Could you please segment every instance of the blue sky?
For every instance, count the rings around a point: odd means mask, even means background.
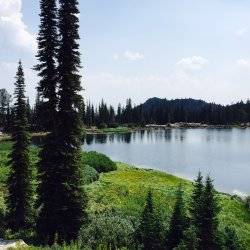
[[[170,99],[190,97],[220,103],[227,104],[241,100],[247,100],[250,96],[250,2],[245,0],[106,0],[80,0],[80,26],[82,61],[83,68],[82,73],[83,77],[84,97],[96,103],[103,98],[110,104],[124,103],[127,97],[131,97],[134,103],[140,103],[151,97],[157,96]],[[0,71],[1,78],[0,87],[4,87],[13,92],[13,84],[17,61],[21,57],[25,67],[27,90],[30,99],[34,100],[36,84],[38,80],[35,73],[31,69],[35,62],[36,43],[35,39],[39,23],[39,0],[0,0]]]

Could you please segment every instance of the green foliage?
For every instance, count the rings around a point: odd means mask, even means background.
[[[198,176],[193,185],[194,186],[191,198],[190,208],[191,222],[193,226],[197,229],[197,236],[200,240],[201,239],[202,223],[202,219],[203,199],[203,190],[204,192],[203,178],[201,174],[199,171]]]
[[[218,217],[219,209],[218,202],[212,181],[210,177],[208,176],[207,178],[202,197],[201,226],[201,238],[200,245],[202,249],[215,249],[219,246],[217,244],[218,242]]]
[[[117,168],[116,164],[108,157],[103,154],[95,152],[91,151],[93,152],[85,152],[82,157],[82,163],[90,166],[100,173],[104,173],[112,171],[115,171]]]
[[[183,188],[183,199],[186,204],[192,200],[193,186],[191,182],[184,180],[168,174],[157,171],[140,169],[121,163],[117,163],[118,171],[100,174],[100,179],[86,186],[86,190],[89,198],[88,211],[91,219],[95,213],[101,214],[108,210],[109,211],[115,210],[122,214],[124,218],[130,217],[139,219],[145,204],[145,198],[149,189],[153,190],[154,198],[154,205],[161,218],[164,223],[164,228],[168,228],[170,220],[170,216],[173,210],[176,200],[176,190],[181,180]],[[241,243],[249,250],[250,242],[250,213],[244,202],[239,199],[229,195],[217,193],[218,201],[221,209],[218,215],[219,225],[219,229],[222,233],[225,227],[234,225],[236,232]],[[5,173],[9,171],[9,167],[5,165],[8,161],[7,156],[11,148],[11,142],[0,142],[0,162],[4,168],[0,167],[0,175],[2,180],[6,180],[6,175]],[[0,207],[5,211],[4,195],[6,194],[6,190],[4,186],[6,182],[0,181]],[[32,164],[35,165],[38,159],[39,147],[30,147],[29,151]],[[82,170],[84,165],[82,162]],[[183,236],[185,238],[186,231]]]
[[[199,246],[199,238],[197,238],[196,228],[193,226],[192,226],[185,231],[184,230],[183,238],[181,242],[177,248],[174,249],[178,250],[197,250]]]
[[[166,245],[167,249],[172,249],[178,246],[183,238],[183,234],[185,230],[187,227],[187,218],[185,213],[185,209],[183,199],[183,191],[181,185],[178,188],[176,196],[176,201],[170,223],[170,226],[168,234],[167,241]]]
[[[102,123],[98,124],[97,128],[99,129],[103,129],[107,128],[107,124],[105,123]]]
[[[28,129],[27,112],[26,102],[24,93],[25,89],[24,75],[21,62],[19,62],[18,70],[16,75],[15,92],[14,117],[14,122],[12,134],[12,141],[13,143],[10,155],[10,163],[11,167],[7,182],[8,193],[7,198],[7,222],[8,226],[13,232],[17,232],[20,230],[28,229],[32,225],[33,215],[33,204],[34,190],[32,184],[32,172],[29,155],[29,136],[27,132]]]
[[[83,168],[83,178],[84,184],[89,184],[93,182],[98,180],[99,178],[99,173],[92,167],[88,165],[85,165]]]
[[[243,250],[244,248],[238,237],[238,236],[234,228],[230,227],[226,227],[224,231],[224,246],[225,250]]]
[[[139,245],[141,245],[143,249],[148,250],[157,250],[161,249],[161,227],[159,218],[154,208],[153,200],[151,191],[149,191],[147,195],[146,202],[144,209],[141,216],[140,222],[135,234],[135,240],[138,241]]]
[[[87,226],[82,228],[79,238],[79,243],[80,241],[82,248],[87,245],[91,249],[96,249],[99,247],[106,249],[119,249],[123,247],[132,246],[133,242],[134,223],[131,217],[127,217],[122,214],[110,211],[99,214],[95,214],[90,218],[90,222]]]
[[[43,123],[47,125],[45,129],[54,129],[55,125],[56,116],[57,96],[56,91],[58,80],[58,75],[56,63],[57,49],[58,45],[57,22],[57,11],[56,0],[40,0],[40,7],[41,11],[40,16],[40,26],[37,40],[38,42],[38,49],[37,58],[39,62],[34,68],[38,73],[40,80],[38,86],[38,95],[35,107],[35,111],[39,111],[40,106],[42,109],[38,115],[43,114]],[[40,97],[44,100],[40,102]],[[41,117],[36,117],[40,120]]]
[[[89,204],[88,209],[89,213],[93,213],[105,211],[107,209],[115,209],[120,211],[125,215],[137,217],[139,218],[141,214],[141,209],[145,204],[145,197],[149,189],[152,189],[154,196],[154,205],[159,211],[160,217],[168,224],[170,220],[169,215],[172,213],[175,202],[176,194],[176,190],[181,180],[184,192],[183,197],[185,203],[190,203],[193,189],[193,186],[191,182],[184,180],[168,174],[156,171],[140,169],[126,165],[127,164],[117,163],[118,170],[110,173],[101,174],[99,181],[93,183],[87,186],[87,190],[89,198]],[[221,208],[218,215],[219,225],[219,230],[222,231],[227,226],[234,225],[237,230],[238,236],[245,245],[250,246],[250,214],[244,203],[226,194],[217,194],[219,205]]]
[[[58,23],[59,40],[57,53],[58,65],[58,111],[56,125],[46,143],[47,145],[42,152],[42,162],[39,173],[41,176],[41,184],[39,188],[39,198],[38,207],[40,208],[37,226],[38,234],[42,241],[52,245],[57,237],[59,243],[66,242],[68,243],[77,238],[79,230],[87,220],[87,215],[85,211],[88,199],[83,186],[83,172],[81,168],[81,146],[80,141],[82,124],[81,123],[79,110],[81,109],[82,99],[79,92],[82,90],[79,72],[80,67],[79,36],[78,0],[59,0]]]

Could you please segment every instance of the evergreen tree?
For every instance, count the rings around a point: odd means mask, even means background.
[[[47,117],[43,117],[47,120],[47,128],[54,128],[55,124],[57,104],[57,96],[56,92],[58,76],[57,75],[57,70],[56,61],[58,41],[57,28],[57,11],[56,0],[40,0],[40,7],[41,11],[40,16],[40,27],[38,37],[38,52],[37,57],[39,62],[34,69],[38,71],[38,75],[41,79],[37,88],[39,93],[42,98],[44,103],[43,107]]]
[[[206,184],[204,188],[204,190],[202,198],[202,209],[201,214],[202,218],[201,225],[201,238],[200,245],[201,249],[206,249],[210,250],[217,249],[218,247],[218,218],[217,218],[219,210],[216,197],[215,192],[211,178],[208,176],[206,180]]]
[[[79,26],[78,13],[78,1],[74,0],[60,0],[59,21],[58,25],[60,34],[58,58],[59,92],[58,116],[56,130],[51,133],[53,153],[47,156],[47,164],[42,164],[45,165],[43,183],[40,189],[40,204],[41,209],[38,222],[38,232],[42,240],[47,240],[47,244],[53,244],[56,237],[61,244],[64,241],[69,242],[76,239],[79,231],[82,225],[87,219],[85,210],[87,198],[83,188],[83,182],[82,173],[80,167],[81,149],[80,145],[81,127],[81,118],[79,112],[82,99],[79,93],[81,89],[79,70],[80,66],[80,57],[78,39],[79,39],[78,30]],[[50,152],[45,152],[44,157]]]
[[[190,209],[191,219],[191,224],[196,228],[197,234],[198,239],[201,239],[202,229],[201,231],[202,225],[202,219],[203,199],[203,190],[204,192],[203,178],[200,171],[199,171],[197,179],[195,181],[193,189],[193,193],[191,199]]]
[[[150,190],[147,195],[146,204],[142,214],[140,224],[136,233],[136,237],[139,242],[145,250],[157,250],[161,249],[161,236],[160,234],[161,228],[159,220],[154,210],[154,208],[152,196],[152,192]]]
[[[194,226],[190,226],[190,228],[189,228],[184,232],[183,239],[180,244],[176,249],[177,250],[198,250],[199,244],[199,239],[197,238],[196,229]]]
[[[11,171],[8,180],[8,190],[7,205],[8,209],[7,222],[9,227],[15,232],[29,228],[32,222],[33,189],[32,186],[32,170],[30,164],[28,146],[29,148],[29,136],[27,132],[28,123],[27,120],[27,106],[25,98],[25,83],[23,70],[21,62],[19,62],[18,71],[17,71],[14,95],[16,100],[14,106],[14,124],[12,134],[12,138],[13,146],[12,151],[10,155]]]
[[[93,126],[92,111],[91,105],[90,102],[87,106],[86,111],[85,121],[86,125],[90,127],[92,124]]]
[[[224,233],[224,246],[225,250],[239,250],[244,249],[236,233],[234,228],[228,227],[226,227]]]
[[[184,209],[183,195],[183,191],[181,185],[180,185],[177,192],[177,196],[176,201],[171,219],[170,224],[170,226],[168,234],[166,248],[169,249],[173,249],[178,246],[183,238],[183,234],[187,226],[187,220]]]

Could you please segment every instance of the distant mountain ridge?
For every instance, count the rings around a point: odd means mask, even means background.
[[[190,98],[180,99],[175,99],[169,100],[165,98],[160,98],[154,97],[149,99],[143,103],[133,108],[133,116],[137,119],[133,122],[163,124],[177,122],[194,122],[212,124],[231,124],[246,123],[250,122],[250,102],[245,103],[241,102],[235,104],[223,106],[223,105],[213,103],[209,103],[202,100],[198,100]]]

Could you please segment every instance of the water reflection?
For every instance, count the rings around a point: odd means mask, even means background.
[[[250,192],[250,183],[247,177],[250,176],[250,129],[155,129],[150,129],[146,130],[142,130],[131,133],[120,134],[96,135],[87,135],[84,140],[84,146],[85,150],[95,150],[108,155],[115,160],[129,163],[130,164],[162,170],[174,174],[190,178],[194,178],[200,169],[204,174],[210,173],[215,180],[217,188],[227,192],[233,192],[233,190],[239,190],[246,192]]]

